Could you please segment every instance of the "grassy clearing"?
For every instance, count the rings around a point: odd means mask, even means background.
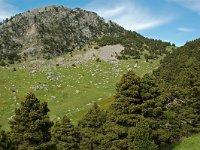
[[[192,135],[194,136],[185,139],[178,145],[173,148],[173,150],[199,150],[200,148],[200,141],[199,143],[200,139],[200,134],[196,134],[198,135]]]
[[[20,101],[24,100],[24,98],[28,92],[34,92],[38,98],[42,101],[47,101],[50,109],[50,115],[52,120],[56,120],[64,115],[67,115],[71,117],[73,122],[76,123],[87,111],[91,107],[93,102],[97,101],[98,104],[104,109],[108,108],[112,102],[115,91],[115,85],[120,79],[123,74],[127,72],[127,70],[132,69],[140,76],[142,76],[147,73],[158,67],[159,63],[159,59],[151,62],[145,62],[143,58],[139,60],[122,60],[115,64],[111,64],[103,61],[97,62],[94,60],[89,61],[86,63],[76,67],[65,67],[57,66],[57,68],[51,71],[31,73],[26,69],[20,69],[17,65],[6,68],[0,68],[0,123],[3,127],[3,129],[9,129],[8,123],[9,119],[14,113],[14,109],[20,105]],[[12,71],[14,66],[18,71]]]

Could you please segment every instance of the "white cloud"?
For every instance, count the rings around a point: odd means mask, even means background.
[[[179,26],[178,31],[185,32],[195,32],[195,29],[182,27],[180,27]]]
[[[121,14],[121,12],[122,14],[125,9],[125,7],[123,6],[118,6],[120,7],[116,7],[112,9],[108,10],[106,10],[106,11],[102,9],[96,10],[101,13],[101,16],[104,16],[108,18],[109,17],[110,17]]]
[[[175,2],[179,4],[184,7],[193,11],[195,11],[199,13],[200,13],[200,0],[167,0],[170,2]]]
[[[129,1],[131,0],[125,0],[121,1],[119,0],[115,0],[115,3],[104,0],[95,0],[87,6],[86,9],[96,12],[107,20],[111,20],[119,24],[125,28],[129,30],[136,30],[134,31],[144,30],[158,26],[164,24],[168,22],[173,19],[171,17],[161,16],[159,16],[155,14],[153,14],[144,7],[137,4],[135,0]]]
[[[8,18],[16,13],[16,8],[12,5],[11,5],[5,0],[0,0],[0,21],[2,21],[4,19]]]

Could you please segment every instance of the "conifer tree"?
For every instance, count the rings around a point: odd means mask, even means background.
[[[102,125],[105,123],[106,119],[106,113],[102,110],[99,107],[96,103],[94,105],[89,111],[83,118],[83,119],[79,121],[78,126],[80,130],[81,138],[80,145],[80,149],[86,150],[90,150],[101,149],[101,143],[100,143],[102,136]]]
[[[122,149],[126,150],[127,149],[131,146],[132,142],[128,137],[128,131],[130,127],[135,127],[136,124],[140,118],[140,116],[142,113],[141,107],[142,101],[141,101],[139,93],[140,79],[133,71],[129,71],[129,72],[122,76],[122,78],[116,89],[117,91],[115,98],[115,100],[111,106],[108,111],[108,115],[107,120],[103,128],[104,129],[105,137],[102,141],[102,145],[104,146],[104,149]]]
[[[179,138],[180,139],[186,136],[190,136],[192,134],[200,132],[200,100],[199,102],[200,96],[200,67],[199,68],[200,60],[200,54],[199,56],[200,51],[199,46],[200,48],[200,38],[195,40],[187,43],[183,46],[175,50],[164,58],[160,66],[154,73],[156,77],[162,84],[160,84],[160,88],[162,88],[162,93],[166,98],[168,103],[167,104],[168,108],[171,110],[175,117],[174,122],[176,126],[175,134],[179,133]],[[177,141],[178,139],[174,139]]]
[[[134,139],[133,142],[131,149],[134,150],[154,150],[158,149],[157,146],[152,139],[151,134],[152,132],[150,128],[149,127],[148,123],[143,119],[141,119],[136,125],[136,126],[133,130],[131,134],[133,134]]]
[[[159,89],[158,85],[155,80],[156,80],[154,76],[146,74],[141,80],[140,87],[140,96],[143,102],[142,105],[142,115],[144,118],[144,119],[148,120],[148,124],[149,126],[152,130],[152,137],[159,146],[163,146],[167,143],[169,143],[171,134],[170,135],[170,131],[167,129],[166,128],[166,124],[170,125],[168,120],[164,117],[166,113],[168,113],[165,107],[164,108],[164,103],[160,96],[161,93]]]
[[[53,140],[56,144],[57,149],[60,150],[78,150],[79,148],[80,137],[78,129],[74,127],[70,120],[67,116],[64,116],[62,120],[57,122],[56,123],[52,131]]]
[[[15,110],[15,114],[13,118],[10,122],[10,126],[11,130],[10,132],[10,136],[14,144],[17,149],[30,149],[45,150],[54,149],[55,145],[51,142],[51,135],[50,130],[54,123],[50,121],[48,114],[49,110],[47,106],[47,103],[42,103],[37,99],[33,93],[29,93],[26,97],[25,101],[21,102],[21,106]]]
[[[103,128],[104,129],[105,137],[102,142],[105,149],[129,149],[131,146],[135,137],[134,136],[130,136],[131,132],[135,128],[137,123],[143,118],[148,122],[149,126],[152,130],[152,137],[151,135],[152,140],[155,140],[156,144],[161,145],[169,140],[170,135],[165,128],[166,120],[164,117],[164,113],[165,111],[163,103],[159,98],[160,92],[158,87],[154,79],[154,77],[147,75],[141,79],[132,71],[130,71],[126,74],[122,76],[121,82],[117,86],[117,91],[115,100],[111,106],[108,111],[108,115],[107,120]]]
[[[0,150],[12,150],[13,148],[11,142],[8,137],[7,133],[3,130],[0,129]],[[1,129],[1,125],[0,127]]]

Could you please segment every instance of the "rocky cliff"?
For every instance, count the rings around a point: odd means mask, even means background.
[[[99,17],[96,13],[80,9],[72,9],[66,8],[62,6],[48,6],[28,11],[24,13],[18,14],[13,17],[6,19],[0,27],[0,51],[1,55],[5,54],[9,54],[15,55],[16,53],[22,56],[41,56],[47,58],[49,58],[78,49],[79,49],[88,42],[92,40],[97,37],[104,35],[114,35],[124,31],[124,29],[111,21],[106,23],[103,18]]]

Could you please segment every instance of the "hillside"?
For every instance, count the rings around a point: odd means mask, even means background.
[[[154,72],[155,74],[162,84],[160,84],[163,89],[167,93],[173,92],[172,97],[174,98],[183,99],[194,104],[191,105],[197,106],[197,110],[193,110],[199,113],[199,110],[198,103],[192,103],[196,101],[195,99],[199,99],[199,95],[200,89],[199,90],[200,83],[199,78],[200,80],[200,70],[199,66],[200,62],[200,39],[198,39],[187,43],[183,46],[175,50],[170,54],[165,57],[161,62],[161,66],[159,67],[157,71]]]
[[[0,150],[36,149],[47,150],[67,149],[88,150],[98,149],[103,150],[133,150],[183,150],[199,150],[200,128],[200,39],[193,40],[180,47],[171,44],[158,39],[152,39],[145,37],[134,31],[129,31],[112,21],[107,21],[96,13],[78,8],[72,9],[62,6],[53,5],[34,9],[15,15],[0,22]],[[191,28],[178,28],[179,32],[192,32]]]
[[[135,32],[128,31],[111,21],[107,22],[95,13],[80,9],[71,9],[60,6],[47,6],[28,11],[24,13],[18,14],[8,19],[4,20],[0,27],[0,66],[4,66],[0,70],[1,79],[0,80],[1,85],[0,104],[2,105],[0,117],[2,121],[3,128],[7,128],[7,120],[13,115],[13,111],[23,99],[25,94],[30,91],[36,93],[39,98],[44,101],[48,101],[52,111],[51,118],[55,119],[69,113],[75,123],[87,110],[91,102],[98,100],[102,100],[101,104],[108,107],[111,102],[109,100],[113,100],[115,85],[123,74],[128,70],[133,69],[138,75],[142,76],[147,73],[158,67],[160,60],[168,53],[167,49],[170,45],[170,43],[160,41],[146,38]]]
[[[174,121],[177,127],[181,131],[179,134],[180,137],[190,136],[195,133],[199,133],[200,109],[200,79],[200,70],[199,66],[200,62],[200,39],[198,39],[187,43],[183,46],[175,50],[170,54],[165,57],[161,62],[161,64],[158,70],[154,71],[154,75],[156,75],[160,83],[160,88],[162,91],[162,96],[165,102],[167,108],[171,110],[175,114],[170,115],[175,116]]]
[[[157,76],[163,80],[166,84],[175,85],[176,85],[187,88],[193,87],[196,85],[198,85],[198,80],[200,76],[200,69],[198,65],[200,62],[200,54],[199,56],[200,48],[200,39],[198,39],[187,43],[183,46],[175,50],[171,54],[166,56],[164,60],[161,62],[161,66],[159,68],[157,72]],[[170,77],[169,75],[170,72]]]
[[[132,69],[140,76],[150,72],[159,66],[159,62],[162,57],[158,57],[160,58],[147,63],[143,55],[141,59],[117,60],[114,56],[119,53],[124,49],[121,45],[114,45],[112,46],[105,46],[98,49],[88,46],[79,51],[72,52],[72,56],[68,54],[49,60],[32,60],[23,62],[19,64],[14,64],[7,67],[0,67],[0,105],[5,107],[0,107],[0,118],[2,127],[8,129],[8,119],[13,115],[13,111],[24,98],[27,92],[34,92],[41,101],[47,101],[51,110],[51,114],[50,115],[53,120],[56,120],[64,115],[68,114],[75,124],[87,111],[91,107],[93,102],[97,101],[103,108],[107,108],[113,100],[113,96],[115,92],[115,86],[123,74]]]
[[[91,40],[95,37],[98,37],[104,35],[113,35],[123,31],[123,28],[111,22],[105,23],[104,19],[100,17],[95,13],[86,11],[81,9],[72,9],[66,8],[62,6],[48,6],[28,11],[24,13],[18,14],[4,21],[0,27],[1,37],[1,52],[15,51],[23,56],[34,56],[39,53],[40,54],[45,54],[46,58],[48,55],[52,56],[56,56],[63,53],[69,52],[76,49],[80,49],[83,45]],[[10,42],[5,43],[10,38]],[[15,49],[11,48],[15,47]]]
[[[168,42],[147,38],[133,31],[128,31],[111,21],[107,22],[95,13],[80,9],[71,9],[60,6],[47,6],[22,13],[5,20],[0,26],[0,72],[0,122],[0,126],[4,130],[0,130],[0,150],[3,142],[9,142],[2,147],[16,147],[13,149],[26,149],[26,147],[40,149],[48,149],[52,146],[62,149],[67,147],[85,149],[145,149],[153,150],[165,148],[179,141],[183,138],[199,132],[199,70],[198,65],[200,60],[198,55],[199,51],[199,40],[192,41],[179,48],[174,47]]]
[[[29,58],[44,58],[48,59],[67,53],[71,52],[75,50],[79,50],[87,44],[93,41],[97,41],[102,46],[116,44],[121,44],[125,47],[124,51],[126,55],[131,55],[136,58],[143,54],[146,49],[147,51],[146,55],[151,59],[156,58],[157,55],[161,55],[166,52],[165,48],[171,44],[157,40],[155,40],[146,38],[135,32],[130,32],[122,28],[122,27],[111,21],[107,22],[102,18],[95,13],[80,9],[72,9],[66,8],[62,6],[47,6],[28,11],[24,13],[18,14],[10,18],[5,20],[0,27],[0,59],[8,60],[8,62],[23,61]]]

